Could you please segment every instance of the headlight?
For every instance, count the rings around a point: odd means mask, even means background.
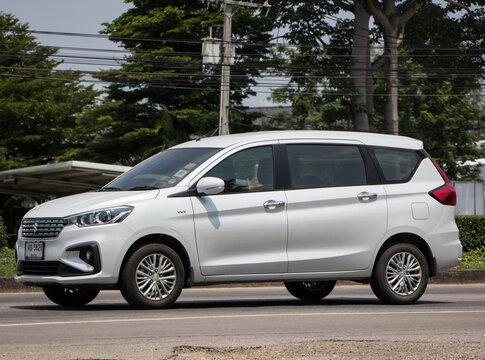
[[[123,221],[132,211],[135,208],[131,206],[121,206],[112,208],[104,209],[73,215],[65,218],[65,224],[69,225],[73,224],[79,227],[117,223]]]

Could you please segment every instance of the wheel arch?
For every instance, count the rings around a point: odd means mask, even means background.
[[[119,272],[119,279],[121,279],[121,273],[126,263],[129,258],[135,251],[144,246],[150,244],[162,244],[168,246],[174,250],[178,255],[181,259],[184,267],[185,276],[184,283],[184,287],[191,287],[193,282],[193,271],[188,253],[183,245],[175,238],[169,235],[163,234],[150,234],[142,237],[135,241],[130,247],[125,254],[123,259],[121,265]]]
[[[429,277],[435,276],[437,271],[436,268],[436,262],[434,258],[431,250],[429,246],[425,240],[421,237],[415,234],[411,233],[403,232],[394,235],[387,239],[381,246],[375,258],[372,273],[374,273],[375,267],[382,253],[395,244],[404,243],[412,244],[413,245],[420,249],[424,256],[425,256],[428,263],[429,273]]]

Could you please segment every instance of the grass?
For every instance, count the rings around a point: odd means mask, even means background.
[[[15,259],[15,251],[6,247],[2,247],[4,248],[0,248],[0,277],[12,277],[15,273],[16,268]]]
[[[463,253],[462,261],[460,265],[452,269],[468,269],[485,268],[485,247],[483,247],[478,249],[474,249]]]
[[[462,263],[458,266],[452,269],[468,269],[485,268],[485,247],[482,248],[469,251],[470,252],[463,253]],[[12,277],[15,273],[16,268],[15,259],[15,254],[14,250],[5,247],[0,249],[0,277]]]

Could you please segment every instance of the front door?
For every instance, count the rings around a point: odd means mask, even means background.
[[[286,272],[288,264],[286,251],[287,241],[286,197],[284,191],[275,189],[273,145],[269,144],[260,146],[245,148],[230,155],[216,165],[203,176],[223,178],[225,185],[225,192],[215,195],[192,197],[197,246],[202,275],[233,275]]]

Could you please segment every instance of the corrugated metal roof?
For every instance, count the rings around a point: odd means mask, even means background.
[[[80,161],[69,161],[58,163],[0,171],[0,193],[9,194],[19,194],[49,196],[64,196],[96,189],[108,183],[113,179],[131,168],[128,166],[115,165]]]

